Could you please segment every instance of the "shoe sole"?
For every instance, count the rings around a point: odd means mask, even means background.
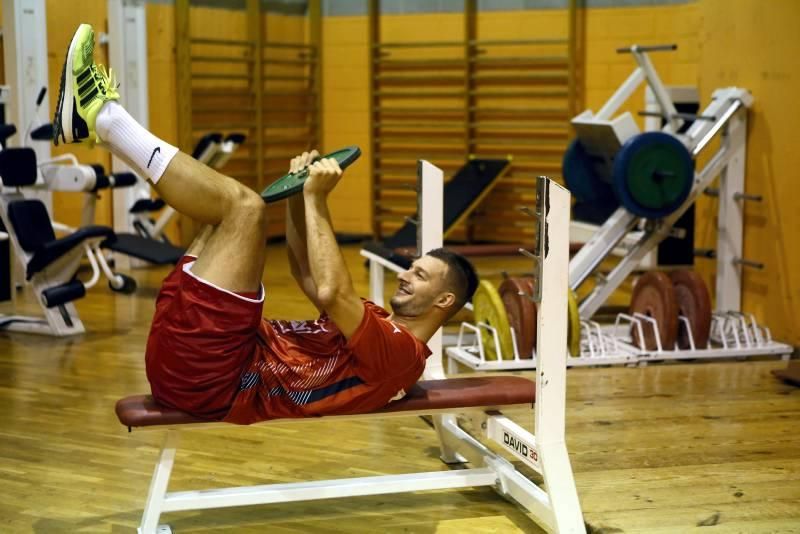
[[[76,31],[72,39],[68,50],[67,57],[62,69],[61,84],[59,94],[59,103],[57,109],[57,120],[61,126],[60,129],[60,134],[64,143],[73,143],[81,141],[73,138],[72,120],[74,101],[72,71],[71,65],[73,64],[74,57],[79,31]],[[70,83],[67,83],[67,69],[68,65],[70,69]],[[64,113],[65,103],[68,113]],[[69,140],[66,139],[69,134]]]

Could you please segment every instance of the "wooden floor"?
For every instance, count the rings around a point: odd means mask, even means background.
[[[585,518],[595,532],[800,532],[800,390],[775,381],[768,371],[787,364],[772,360],[655,365],[639,368],[581,368],[568,371],[567,441]],[[89,333],[75,339],[55,339],[17,334],[0,335],[0,532],[23,533],[131,532],[138,523],[161,439],[162,432],[126,432],[113,413],[114,402],[122,396],[149,391],[144,374],[143,351],[157,288],[166,270],[135,271],[141,289],[132,297],[114,295],[100,286],[77,305]],[[440,469],[434,432],[418,417],[376,421],[354,421],[334,424],[304,423],[186,432],[177,458],[171,489],[266,483]],[[488,489],[447,491],[169,514],[162,517],[178,532],[453,532],[540,532],[518,508]],[[309,317],[313,310],[291,286],[283,248],[273,247],[268,258],[266,316]],[[345,251],[359,289],[366,295],[367,275],[353,247]],[[521,424],[532,425],[530,411],[509,414]],[[484,268],[500,272],[498,260],[486,260]],[[35,306],[20,301],[19,306],[35,312]],[[522,263],[508,268],[525,269]]]

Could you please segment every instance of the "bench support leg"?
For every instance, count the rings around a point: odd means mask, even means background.
[[[440,444],[440,459],[447,465],[469,462],[466,458],[457,452],[453,446],[448,442],[452,439],[448,428],[457,427],[458,423],[455,415],[434,415],[432,419]]]
[[[176,450],[179,439],[179,431],[170,429],[167,432],[151,482],[138,534],[155,534],[158,526],[158,521],[162,511],[169,481],[174,462]]]
[[[552,508],[557,532],[585,532],[585,526],[575,483],[565,442],[560,441],[538,443],[538,448],[541,458],[542,472],[545,486]]]

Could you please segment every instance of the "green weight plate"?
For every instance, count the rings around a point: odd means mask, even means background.
[[[581,331],[580,318],[577,297],[573,290],[568,290],[568,350],[570,355],[574,357],[580,356],[580,341]]]
[[[691,154],[681,141],[674,136],[663,132],[646,132],[628,139],[615,157],[612,182],[615,193],[621,204],[632,213],[645,218],[660,218],[668,215],[677,209],[686,199],[691,191],[694,179],[694,164]]]
[[[262,191],[261,195],[265,202],[270,203],[278,201],[300,192],[303,188],[305,182],[309,175],[308,167],[297,172],[287,174],[275,181]],[[336,159],[339,164],[340,168],[344,169],[358,159],[361,154],[360,148],[356,146],[350,146],[325,155],[313,160],[332,158]]]
[[[513,342],[510,331],[509,321],[502,298],[492,283],[482,279],[472,299],[475,322],[488,324],[497,330],[502,359],[513,359]],[[485,358],[491,361],[499,360],[492,332],[487,329],[481,328],[481,336]]]

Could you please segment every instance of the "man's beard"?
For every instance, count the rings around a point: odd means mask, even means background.
[[[415,317],[420,315],[425,311],[426,307],[424,303],[416,302],[412,299],[402,301],[397,297],[392,297],[390,304],[393,312],[398,315],[406,317]]]

